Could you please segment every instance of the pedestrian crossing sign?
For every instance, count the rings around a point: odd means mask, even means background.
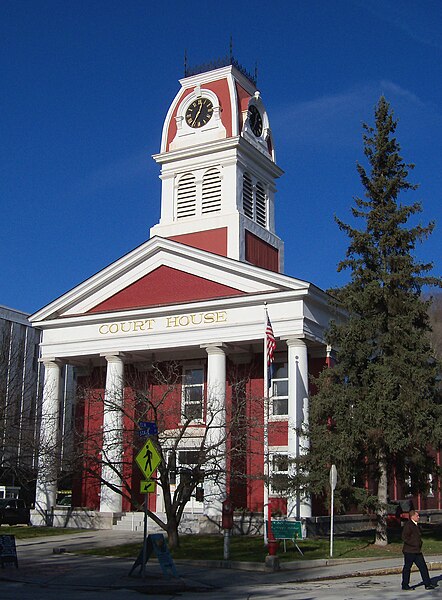
[[[157,468],[161,462],[161,458],[156,448],[151,439],[148,439],[143,446],[137,455],[135,459],[138,466],[146,479],[150,479],[153,473]]]

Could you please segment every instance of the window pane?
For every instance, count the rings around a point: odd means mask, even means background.
[[[191,387],[186,387],[185,390],[185,399],[186,403],[189,402],[196,402],[201,403],[202,401],[202,387],[200,386],[193,386]]]
[[[196,403],[194,404],[186,404],[184,413],[186,418],[189,419],[195,420],[196,419],[202,419],[202,408],[200,404]]]
[[[196,465],[198,464],[199,456],[199,451],[187,450],[185,451],[179,451],[179,461],[180,465]]]
[[[288,413],[288,399],[286,398],[273,398],[273,415],[287,415]]]
[[[274,381],[273,384],[273,395],[276,396],[288,396],[288,380],[284,379],[285,380]]]
[[[204,372],[202,368],[197,368],[195,369],[187,369],[185,372],[185,384],[189,385],[196,384],[201,384],[204,382],[203,375]]]
[[[287,363],[275,363],[274,368],[274,374],[273,376],[275,379],[288,378],[288,370]]]

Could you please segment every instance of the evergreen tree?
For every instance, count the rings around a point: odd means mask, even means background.
[[[416,245],[432,233],[435,224],[409,226],[410,217],[422,211],[420,202],[405,206],[399,202],[400,194],[418,187],[408,182],[408,175],[413,166],[404,162],[400,155],[400,147],[394,136],[397,124],[387,101],[382,96],[375,109],[375,127],[364,125],[364,151],[370,170],[358,163],[357,168],[365,193],[364,198],[356,198],[352,211],[355,223],[364,225],[358,229],[335,218],[339,227],[350,239],[345,259],[338,265],[338,271],[348,269],[352,277],[347,285],[332,292],[347,313],[347,318],[335,321],[329,332],[329,343],[339,353],[335,368],[323,371],[317,382],[319,392],[311,400],[310,427],[311,453],[300,462],[296,486],[304,483],[310,492],[323,493],[329,491],[328,475],[331,464],[336,464],[338,472],[337,497],[342,506],[356,503],[372,507],[377,515],[376,544],[387,545],[387,515],[388,486],[393,477],[408,469],[412,478],[413,493],[426,488],[429,473],[435,468],[429,447],[437,448],[441,438],[441,406],[436,383],[437,365],[431,351],[428,305],[421,297],[422,285],[441,286],[441,279],[429,275],[432,265],[418,262],[413,255]]]

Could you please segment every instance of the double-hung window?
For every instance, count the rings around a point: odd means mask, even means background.
[[[201,367],[192,367],[190,368],[184,368],[183,375],[182,398],[182,412],[185,419],[198,420],[203,420],[204,381],[204,369]]]
[[[273,366],[273,375],[271,381],[271,412],[272,416],[288,416],[288,372],[287,363],[275,363]]]
[[[288,483],[288,478],[289,466],[288,455],[285,453],[275,453],[271,455],[270,467],[271,485],[271,492],[275,494],[282,493],[286,491]]]

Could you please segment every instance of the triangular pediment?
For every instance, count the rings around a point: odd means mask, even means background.
[[[298,290],[306,290],[310,287],[308,283],[245,263],[195,248],[164,238],[154,237],[71,290],[33,315],[31,321],[36,322],[72,316],[102,313],[202,301],[218,298],[239,297],[249,295]]]
[[[168,266],[162,265],[156,269],[92,308],[89,312],[93,313],[163,305],[176,304],[182,302],[191,302],[216,298],[243,295],[243,291]]]

